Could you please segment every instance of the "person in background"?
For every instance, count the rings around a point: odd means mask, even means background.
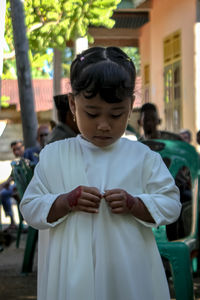
[[[24,146],[23,141],[19,140],[11,142],[10,146],[15,157],[16,158],[18,158],[23,157],[24,153]]]
[[[141,126],[143,130],[143,135],[137,140],[142,141],[151,139],[180,140],[182,139],[179,135],[172,132],[160,130],[159,131],[158,127],[161,123],[161,119],[159,117],[157,108],[155,104],[151,103],[145,103],[141,108],[140,113],[140,117],[138,121],[139,126]]]
[[[51,143],[55,141],[60,140],[71,137],[75,137],[79,132],[78,128],[71,112],[68,101],[68,97],[67,93],[62,95],[58,95],[54,96],[54,101],[57,111],[58,122],[51,132],[47,138],[47,144]]]
[[[12,175],[10,175],[8,179],[0,185],[0,199],[6,216],[10,217],[10,224],[8,228],[6,228],[6,231],[15,230],[17,227],[15,223],[14,216],[12,208],[12,199],[10,198],[14,198],[17,201],[19,201],[19,196],[18,198],[16,186],[13,180]],[[16,158],[18,158],[23,157],[24,153],[24,146],[22,141],[18,140],[18,141],[11,142],[10,146],[12,150],[15,157]]]
[[[55,121],[51,119],[49,122],[50,126],[50,130],[52,131],[55,127],[57,125],[56,121]]]
[[[41,125],[38,127],[37,134],[37,145],[34,147],[27,148],[24,153],[24,158],[29,159],[33,164],[37,164],[39,160],[39,154],[42,148],[44,148],[45,144],[46,144],[47,138],[50,132],[49,127],[48,125]]]
[[[200,129],[196,134],[196,141],[199,146],[200,144]]]
[[[161,133],[158,129],[158,127],[161,123],[161,120],[158,115],[157,109],[155,105],[151,103],[146,103],[141,107],[140,114],[140,118],[138,121],[139,127],[140,125],[143,129],[143,136],[138,140],[156,139],[161,138]]]
[[[186,129],[182,129],[179,133],[179,134],[183,141],[184,141],[190,144],[192,141],[192,134],[190,130]]]

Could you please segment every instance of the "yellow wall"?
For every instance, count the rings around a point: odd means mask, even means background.
[[[160,116],[163,120],[162,128],[165,128],[164,119],[164,104],[163,73],[164,69],[163,58],[163,42],[164,38],[180,29],[182,42],[181,46],[182,50],[182,119],[183,127],[192,130],[193,134],[193,141],[197,128],[196,129],[195,112],[195,92],[194,85],[195,87],[194,58],[194,28],[196,17],[196,0],[152,0],[153,5],[150,14],[150,22],[141,28],[140,47],[142,66],[148,62],[150,63],[150,68],[151,88],[150,95],[151,102],[158,104]]]
[[[144,85],[144,66],[146,65],[150,65],[151,68],[151,56],[150,47],[151,31],[151,27],[150,23],[146,23],[142,28],[141,32],[140,45],[140,53],[142,56],[141,62],[142,80],[142,85]]]

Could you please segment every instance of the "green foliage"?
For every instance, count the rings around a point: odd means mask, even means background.
[[[46,72],[45,72],[43,68],[45,64],[52,64],[53,57],[53,53],[48,54],[46,53],[37,53],[31,52],[29,49],[29,59],[32,72],[32,77],[35,78],[50,78],[50,75]],[[11,58],[13,59],[8,59],[4,61],[3,70],[2,79],[15,79],[17,78],[17,74],[15,57]]]
[[[14,51],[13,33],[12,26],[12,22],[10,12],[11,12],[10,9],[10,1],[6,1],[6,7],[5,24],[5,37],[8,48],[6,51],[6,52],[10,52]]]
[[[0,105],[2,108],[6,108],[9,107],[9,103],[10,97],[3,95],[2,94],[1,99]]]
[[[133,61],[135,65],[137,73],[138,76],[140,72],[140,61],[141,61],[140,59],[139,48],[131,47],[123,47],[122,49]]]
[[[35,78],[50,78],[50,75],[46,72],[45,72],[43,67],[44,67],[45,64],[51,64],[53,59],[53,53],[48,54],[46,53],[37,53],[31,52],[29,49],[29,58],[32,71],[32,77]]]
[[[14,57],[11,59],[6,59],[4,62],[3,66],[3,70],[2,79],[16,79],[17,77],[16,66],[15,59]]]
[[[49,77],[49,75],[44,73],[43,67],[46,60],[52,63],[52,55],[46,54],[46,50],[49,48],[56,48],[61,50],[66,48],[66,42],[70,40],[74,40],[78,37],[87,37],[89,42],[93,43],[93,37],[88,34],[88,26],[103,26],[108,28],[112,28],[114,24],[114,20],[110,19],[114,10],[120,2],[120,0],[67,0],[24,0],[25,21],[27,29],[27,35],[29,42],[29,46],[31,50],[29,54],[33,78]],[[5,37],[8,49],[4,52],[7,54],[13,53],[10,57],[5,59],[4,62],[3,78],[16,78],[16,69],[14,55],[14,47],[12,25],[10,11],[10,1],[7,1],[5,31]],[[64,61],[64,73],[68,74],[69,66]]]
[[[65,78],[70,76],[70,66],[72,62],[74,55],[74,50],[70,48],[66,48],[64,52],[63,50],[62,61],[62,77],[66,77]]]
[[[75,1],[73,0],[26,0],[24,4],[26,16],[26,24],[28,29],[27,33],[31,49],[42,49],[53,48],[64,49],[66,46],[66,42],[70,40],[74,40],[78,37],[87,36],[90,42],[94,40],[88,33],[88,26],[102,26],[110,28],[114,25],[114,20],[110,19],[120,0],[90,0],[92,1],[80,0]]]

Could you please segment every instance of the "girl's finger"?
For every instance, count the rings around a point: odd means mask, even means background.
[[[78,204],[79,206],[88,207],[93,207],[98,208],[99,207],[99,203],[94,201],[90,201],[87,199],[81,199],[83,198],[79,199]]]
[[[104,194],[102,195],[104,196],[108,196],[114,194],[118,194],[122,192],[122,189],[114,189],[110,190],[105,190]]]
[[[79,205],[81,206],[77,206],[76,210],[85,212],[90,213],[98,213],[98,209],[97,209],[90,207],[83,206]]]
[[[95,195],[85,192],[83,192],[80,199],[84,199],[94,202],[99,203],[101,199],[101,198]]]
[[[100,192],[96,187],[92,187],[82,186],[82,191],[96,196],[100,198],[102,197],[102,196]]]
[[[124,199],[124,195],[121,193],[117,193],[119,194],[112,194],[105,197],[106,201],[110,202],[115,201],[119,201]]]
[[[123,207],[123,202],[121,201],[111,201],[113,202],[109,202],[109,206],[113,209],[114,208],[118,208]]]
[[[123,207],[120,207],[112,209],[112,213],[117,214],[125,213],[124,212],[124,211]]]

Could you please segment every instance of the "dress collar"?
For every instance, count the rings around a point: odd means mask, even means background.
[[[77,136],[78,141],[79,139],[80,144],[91,149],[98,150],[106,151],[110,150],[114,148],[119,144],[121,139],[119,139],[115,142],[112,144],[108,146],[103,147],[99,147],[90,142],[83,138],[81,134],[80,134],[78,135]]]

